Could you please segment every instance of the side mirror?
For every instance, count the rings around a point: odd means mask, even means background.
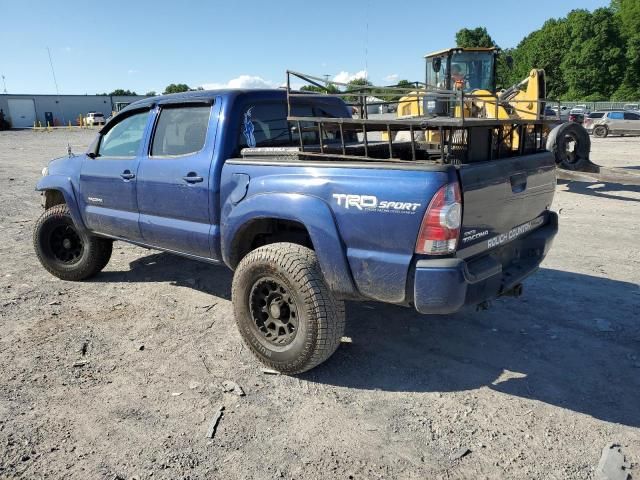
[[[441,58],[434,58],[432,61],[432,67],[433,71],[437,73],[440,72],[441,66]]]
[[[87,157],[93,159],[97,158],[98,154],[98,150],[100,143],[101,136],[102,135],[98,134],[90,145],[86,153]]]

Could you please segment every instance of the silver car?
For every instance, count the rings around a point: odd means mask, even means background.
[[[640,135],[640,112],[618,110],[601,112],[592,112],[585,118],[583,126],[596,137],[603,138],[609,135]]]

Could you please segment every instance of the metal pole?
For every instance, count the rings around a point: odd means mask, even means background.
[[[287,89],[287,108],[288,116],[291,116],[291,112],[290,95],[290,73],[288,70],[286,75],[287,77],[286,81]]]
[[[302,133],[301,123],[298,119],[297,123],[297,127],[298,129],[300,148],[303,153],[304,151],[303,132]]]
[[[410,123],[410,132],[411,142],[412,160],[414,161],[416,160],[415,141],[415,136],[412,123],[411,125]]]

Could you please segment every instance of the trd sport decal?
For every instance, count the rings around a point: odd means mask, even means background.
[[[337,194],[333,194],[333,198],[337,200],[337,205],[346,209],[355,209],[363,211],[390,212],[397,213],[414,214],[421,205],[420,203],[380,200],[375,196],[371,195]]]

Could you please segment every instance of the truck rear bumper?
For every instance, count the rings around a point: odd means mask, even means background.
[[[468,260],[456,258],[420,260],[416,263],[413,293],[415,309],[424,314],[445,314],[454,313],[466,305],[474,305],[509,292],[525,278],[535,272],[546,255],[558,230],[558,218],[556,213],[549,211],[547,223],[528,234],[498,248],[489,251],[482,255]]]

